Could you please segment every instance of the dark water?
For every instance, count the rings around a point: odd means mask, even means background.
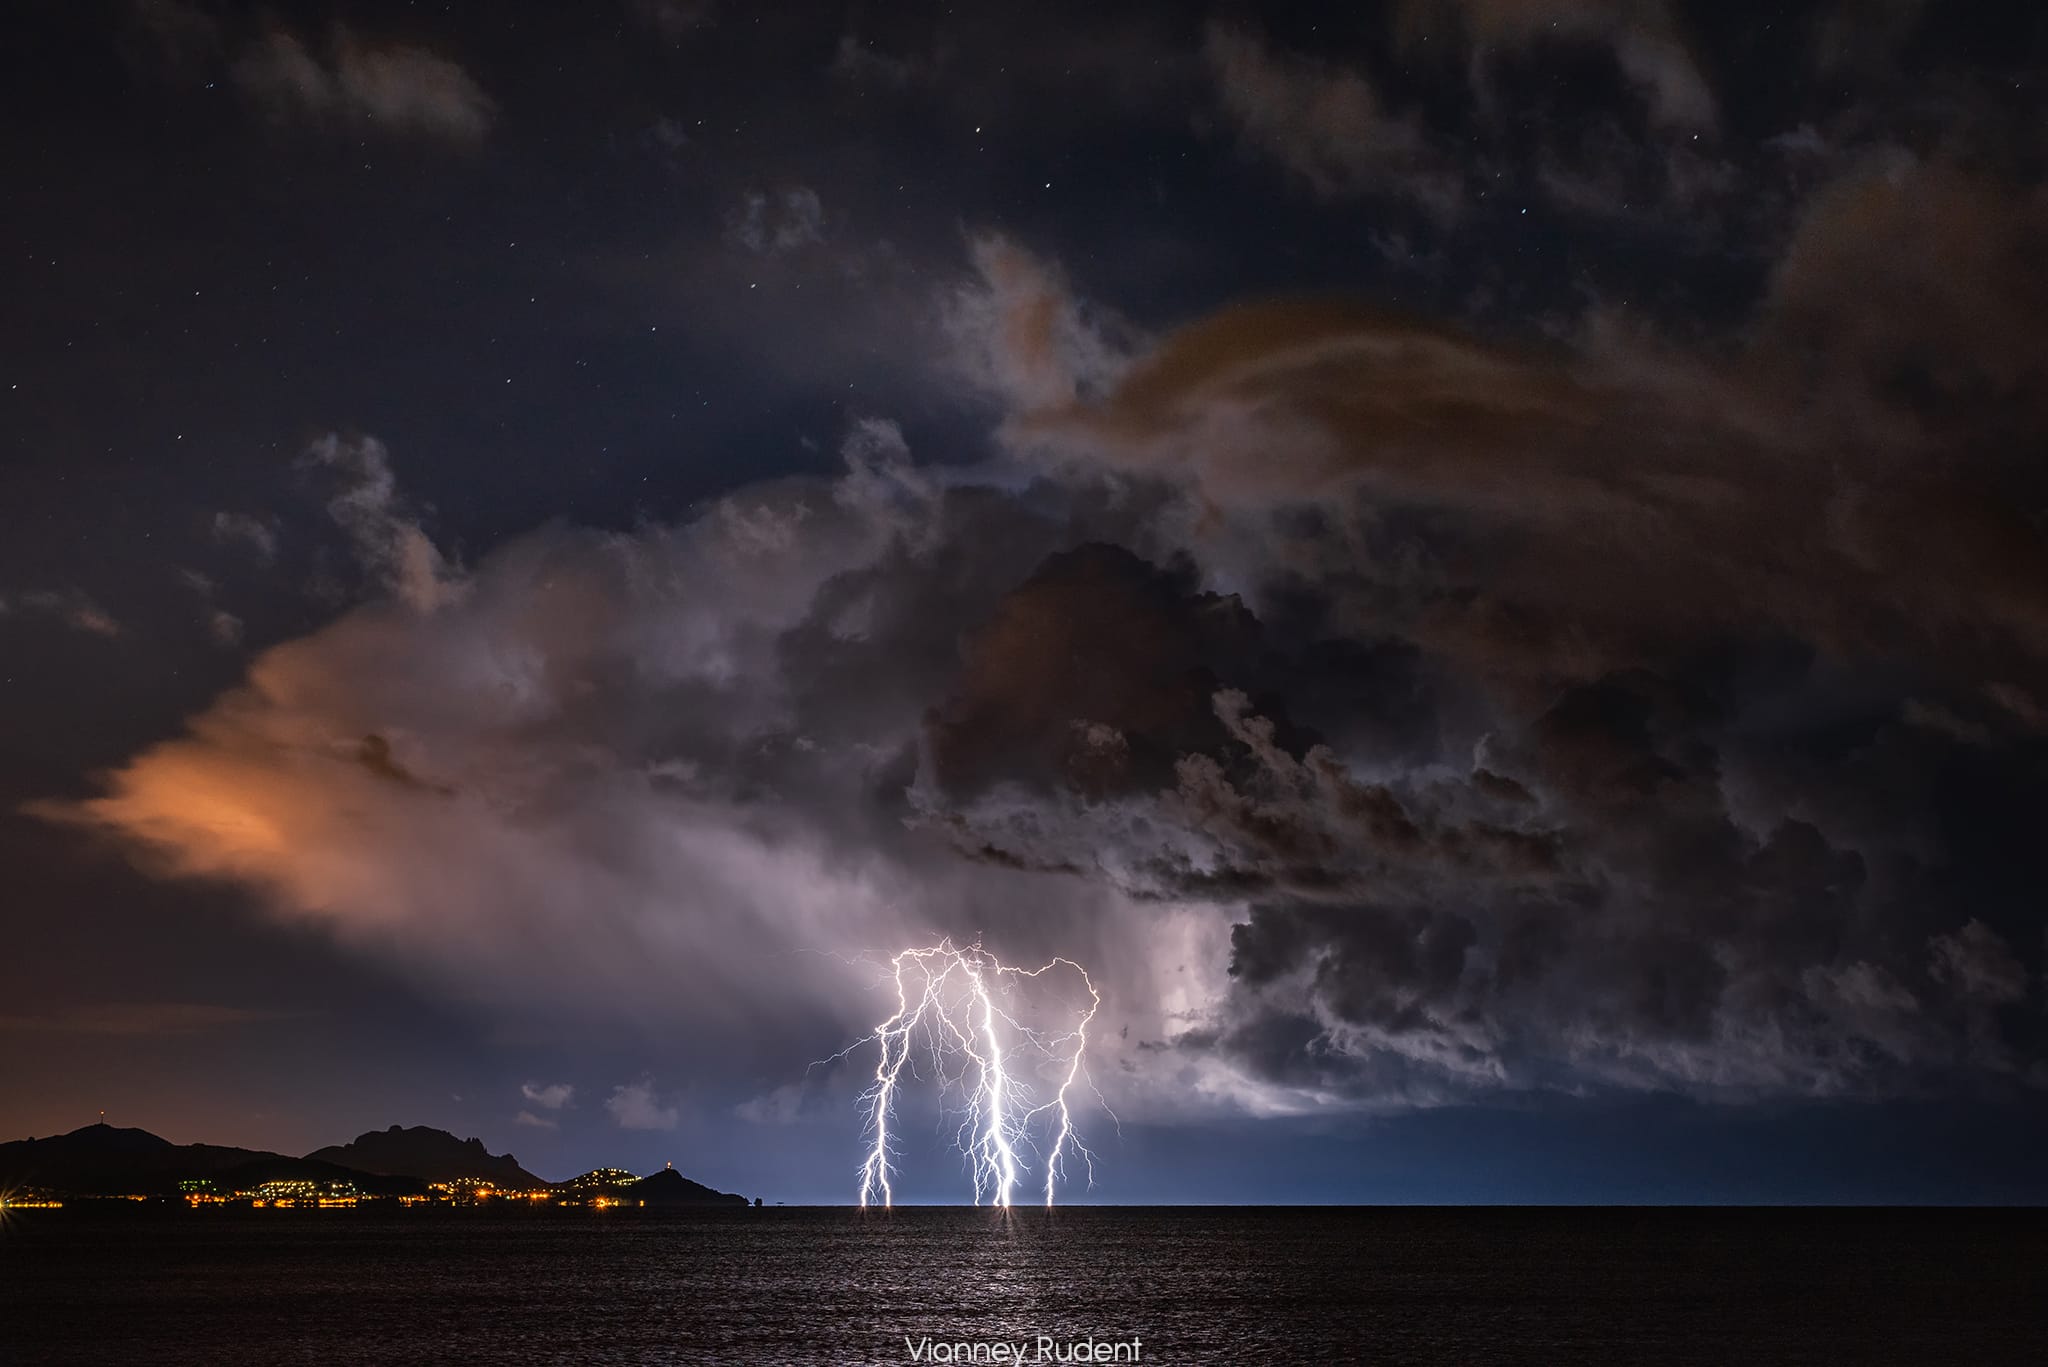
[[[898,1363],[912,1361],[904,1337],[958,1340],[1139,1339],[1142,1363],[1913,1363],[2048,1363],[2048,1223],[2036,1212],[1887,1211],[1070,1209],[1055,1212],[778,1210],[657,1215],[651,1212],[181,1212],[107,1214],[70,1210],[15,1213],[0,1231],[0,1363]]]

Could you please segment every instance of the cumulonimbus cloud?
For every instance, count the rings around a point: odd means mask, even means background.
[[[110,775],[102,796],[44,812],[102,827],[163,871],[247,885],[267,909],[483,998],[571,1000],[631,1017],[727,1026],[706,1068],[818,1055],[872,1008],[872,956],[915,935],[980,933],[1011,957],[1073,953],[1105,984],[1102,1079],[1115,1094],[1271,1109],[1442,1103],[1511,1089],[1664,1088],[1723,1098],[2040,1084],[2039,909],[2019,814],[2048,802],[2048,571],[2039,531],[2013,512],[2040,490],[2019,431],[2034,399],[1993,354],[1957,350],[1916,394],[1969,395],[1931,415],[1890,384],[1922,345],[1861,310],[1841,216],[1915,234],[1909,208],[1854,194],[1818,202],[1741,345],[1702,352],[1596,318],[1562,344],[1519,349],[1325,300],[1236,307],[1150,342],[1108,346],[1056,268],[988,246],[975,312],[1011,463],[969,474],[917,465],[894,427],[871,419],[851,429],[844,475],[741,489],[684,523],[621,534],[548,527],[484,554],[429,613],[405,602],[407,574],[382,576],[387,596],[257,658],[244,685]],[[1971,233],[1948,257],[2034,290],[2038,267]],[[366,498],[364,547],[391,545],[390,498]],[[2008,233],[2027,202],[1984,189],[1975,200]],[[612,1099],[639,1117],[668,1107],[627,1087]]]

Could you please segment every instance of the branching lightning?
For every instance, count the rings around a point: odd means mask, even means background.
[[[1005,965],[978,944],[961,949],[944,939],[934,946],[904,950],[891,959],[897,1010],[843,1056],[871,1042],[878,1048],[874,1080],[861,1096],[868,1146],[860,1172],[860,1206],[893,1204],[891,1119],[905,1076],[934,1079],[943,1100],[961,1095],[956,1141],[971,1174],[975,1203],[1008,1207],[1034,1160],[1043,1164],[1045,1205],[1052,1206],[1070,1155],[1078,1155],[1093,1184],[1094,1160],[1074,1126],[1072,1092],[1088,1082],[1084,1058],[1088,1030],[1102,999],[1086,971],[1076,962],[1059,956],[1032,970]],[[1018,1000],[1025,990],[1058,974],[1070,973],[1087,995],[1070,1028],[1054,1031],[1026,1024]]]

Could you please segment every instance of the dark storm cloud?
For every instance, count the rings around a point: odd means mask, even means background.
[[[1807,203],[1774,274],[1764,326],[1770,337],[1810,365],[1844,373],[1849,384],[1878,390],[1890,400],[1884,418],[1911,415],[1919,426],[1975,425],[2017,407],[2030,422],[2042,417],[2041,317],[2048,306],[2048,272],[2039,251],[2048,234],[2048,192],[1895,150],[1871,155],[1868,163],[1826,185]],[[1956,413],[1937,407],[1944,400],[1962,405]]]
[[[248,687],[221,701],[188,737],[132,765],[103,806],[75,814],[130,830],[169,871],[248,882],[283,914],[312,917],[365,947],[395,936],[408,958],[492,993],[579,1000],[595,973],[611,981],[622,1009],[660,1012],[675,946],[655,947],[690,924],[727,942],[729,982],[749,982],[755,954],[805,944],[842,947],[849,929],[894,916],[857,859],[803,819],[791,821],[754,776],[801,769],[820,798],[886,758],[851,746],[806,747],[785,724],[787,693],[769,686],[778,637],[799,624],[820,582],[856,563],[878,533],[824,490],[765,492],[716,508],[699,523],[643,538],[545,530],[486,559],[458,592],[408,590],[445,581],[390,578],[387,601],[257,661]],[[674,922],[666,910],[686,887],[696,917]],[[390,490],[360,503],[381,514]],[[720,1009],[700,991],[692,1010]],[[494,968],[475,957],[487,939]]]
[[[1134,510],[1049,489],[1036,499],[985,488],[950,488],[911,461],[894,427],[870,422],[849,432],[842,476],[750,488],[681,524],[621,534],[547,528],[492,551],[459,580],[386,577],[381,598],[320,632],[258,656],[246,685],[218,701],[188,734],[125,765],[101,800],[37,810],[121,832],[150,870],[250,886],[264,908],[483,1002],[603,1010],[675,1036],[699,1078],[724,1077],[855,1035],[873,1005],[866,957],[916,939],[997,926],[1019,953],[1057,942],[1107,966],[1141,951],[1137,924],[1110,914],[1115,890],[1070,889],[1048,914],[1033,875],[961,862],[921,824],[911,803],[923,712],[958,667],[958,638],[1055,547],[1128,529]],[[343,511],[388,530],[399,496],[381,445],[323,441],[318,469],[350,476]],[[615,1094],[620,1123],[636,1128],[675,1109],[652,1084]],[[726,985],[674,990],[684,963]],[[1141,998],[1128,1006],[1148,1034],[1165,1026]],[[757,1020],[764,991],[791,1008]]]
[[[1501,228],[1503,181],[1584,218],[1647,202],[1665,221],[1696,214],[1700,280],[1656,257],[1648,306],[1558,269],[1539,313],[1466,306],[1487,330],[1319,292],[1175,310],[1079,290],[1123,231],[1058,252],[1027,232],[896,231],[883,203],[915,179],[757,162],[703,172],[714,130],[659,124],[691,183],[698,237],[616,254],[637,307],[783,385],[833,395],[840,468],[734,487],[671,521],[635,516],[626,532],[551,524],[457,561],[374,438],[324,437],[301,463],[355,557],[371,601],[254,659],[244,683],[109,775],[100,796],[39,811],[111,831],[154,870],[245,885],[269,913],[493,1004],[564,1000],[659,1023],[702,1070],[746,1069],[866,1020],[852,962],[934,932],[1085,957],[1118,1017],[1102,1043],[1105,1086],[1157,1108],[1437,1104],[1510,1089],[1659,1088],[1724,1099],[2043,1083],[2042,918],[2030,826],[2048,797],[2048,547],[2042,535],[2043,190],[2005,162],[1802,106],[1764,148],[1722,147],[1743,109],[1676,4],[1462,2],[1404,7],[1405,31],[1456,79],[1423,98],[1384,63],[1234,20],[1130,26],[1153,50],[1109,91],[1125,47],[1021,30],[1001,15],[817,30],[811,74],[837,117],[952,120],[966,136],[1042,107],[1032,138],[1132,110],[1269,181],[1227,280],[1266,281],[1283,215],[1420,206],[1434,275],[1477,294],[1545,240]],[[280,100],[351,108],[342,49],[286,34],[258,51]],[[1614,73],[1613,90],[1522,138],[1515,71],[1560,58]],[[669,1080],[618,1076],[603,1108],[625,1128],[673,1129],[685,1108]],[[782,426],[718,454],[731,480],[792,440]],[[1353,280],[1375,231],[1341,219],[1344,260],[1303,278]],[[989,195],[1010,218],[1052,183],[1036,162]],[[214,533],[270,557],[276,524],[228,519]],[[693,53],[737,25],[669,23],[637,6]],[[900,385],[902,427],[865,395],[878,372]],[[1169,218],[1189,203],[1164,172],[1155,190]],[[797,1103],[770,1091],[750,1114],[786,1118]],[[992,442],[961,434],[994,407]]]
[[[1047,562],[970,642],[956,690],[929,721],[932,816],[973,858],[1106,877],[1139,897],[1240,899],[1250,910],[1232,942],[1235,997],[1182,1045],[1231,1053],[1273,1080],[1318,1094],[1438,1100],[1475,1088],[1596,1082],[1724,1095],[1871,1093],[1933,1085],[1955,1068],[2040,1082],[2040,910],[2020,818],[2048,796],[2039,700],[2048,686],[2048,552],[2038,528],[2039,192],[1908,159],[1844,177],[1811,198],[1741,344],[1703,353],[1593,319],[1565,346],[1519,353],[1409,321],[1317,302],[1246,307],[1164,338],[1103,397],[1019,414],[1009,438],[1054,469],[1176,487],[1198,510],[1163,547],[1193,569],[1092,556]]]
[[[1342,520],[1456,516],[1455,528],[1423,546],[1447,571],[1483,577],[1462,596],[1393,604],[1444,648],[1465,653],[1476,670],[1515,669],[1546,639],[1614,662],[1635,660],[1637,639],[1681,640],[1762,614],[1793,634],[1843,645],[1912,638],[1979,657],[1996,650],[1980,628],[1993,621],[2006,647],[2037,648],[2048,628],[2048,559],[2022,511],[2038,477],[2028,463],[1984,457],[1966,470],[1917,458],[1949,436],[1929,426],[1954,417],[1919,412],[1870,386],[1908,382],[1897,312],[1865,307],[1852,263],[1827,259],[1807,278],[1808,236],[1797,237],[1753,353],[1721,361],[1595,320],[1573,348],[1519,353],[1401,318],[1312,300],[1229,311],[1172,337],[1131,371],[1108,402],[1051,409],[1013,422],[1013,438],[1065,467],[1077,462],[1177,484],[1217,507],[1258,514],[1309,503]],[[2035,352],[1943,336],[1952,314],[1939,309],[1912,339],[1920,358],[1984,385],[1970,421],[2000,438]],[[1976,260],[1941,258],[1935,268],[1977,269],[1988,301],[1988,320],[2025,328],[2024,304],[1991,303],[1989,293],[2031,298],[2035,267],[1988,249]],[[1932,541],[1941,569],[1876,584],[1874,569],[1908,561]],[[1819,312],[1833,344],[1809,351],[1786,320]],[[1815,369],[1812,389],[1787,379],[1786,349]],[[1326,544],[1308,537],[1293,552],[1313,559]],[[2009,215],[2001,232],[2030,232],[2026,217]],[[1911,267],[1884,288],[1915,289]],[[1791,307],[1809,289],[1814,308]],[[1654,574],[1616,574],[1631,563]]]
[[[1116,546],[1088,545],[1049,558],[997,606],[990,620],[964,645],[959,677],[949,698],[927,721],[932,779],[947,792],[974,792],[999,777],[1104,796],[1163,784],[1180,755],[1212,747],[1221,736],[1207,699],[1217,686],[1210,661],[1246,657],[1244,613],[1234,601],[1192,592],[1192,574],[1164,572]]]
[[[1200,1094],[1267,1108],[1350,1102],[1433,1104],[1499,1088],[1669,1087],[1709,1096],[1897,1093],[1956,1074],[2025,1079],[2036,1073],[2038,913],[2008,822],[2044,801],[2044,552],[2000,492],[2030,489],[2031,466],[2000,441],[2025,388],[1986,351],[1967,412],[1893,378],[1908,345],[1858,306],[1827,199],[1817,199],[1740,351],[1701,352],[1593,320],[1566,344],[1528,350],[1322,301],[1237,308],[1162,338],[1116,342],[1055,267],[993,238],[969,244],[980,268],[945,308],[982,384],[1011,408],[1005,440],[1052,478],[1011,467],[940,478],[885,421],[850,428],[839,478],[742,491],[683,525],[617,537],[542,531],[457,574],[418,525],[377,442],[324,439],[310,465],[343,483],[331,510],[393,600],[271,654],[185,738],[141,755],[75,815],[125,832],[181,873],[240,878],[358,944],[398,935],[459,979],[488,941],[491,991],[582,994],[592,978],[532,949],[573,933],[618,1004],[660,1012],[662,957],[684,949],[748,985],[779,946],[861,953],[922,926],[998,928],[1008,941],[1084,935],[1151,1053],[1209,1078]],[[1188,915],[1220,932],[1209,989],[1170,1007],[1138,945],[1151,916]],[[2013,272],[2030,200],[1983,191],[1987,223],[1938,259],[1954,270]],[[614,1093],[621,1124],[656,1123],[673,1107],[642,1083]],[[690,1019],[733,1019],[743,1001],[703,998]]]
[[[1345,696],[1304,649],[1279,670],[1252,654],[1222,650],[1214,667],[1189,666],[1190,649],[1100,650],[1059,678],[1065,648],[1122,622],[1131,639],[1160,646],[1159,612],[1075,594],[1066,624],[1044,586],[1074,573],[1056,564],[996,614],[995,640],[969,654],[959,694],[930,721],[934,777],[953,786],[932,803],[971,857],[1108,878],[1141,897],[1242,901],[1250,908],[1231,945],[1238,996],[1183,1045],[1228,1050],[1283,1083],[1309,1060],[1260,1052],[1307,1029],[1326,1092],[1441,1099],[1466,1086],[1670,1085],[1713,1095],[1880,1092],[1923,1084],[1957,1065],[2016,1075],[2031,1065],[1999,1039],[2034,1033],[2023,1018],[1995,1019],[2034,992],[2019,958],[2038,933],[2024,849],[2004,849],[1973,869],[1943,831],[1951,804],[1986,802],[2020,813],[2040,802],[2042,737],[2004,732],[2023,759],[1984,763],[1897,717],[1844,715],[1812,658],[1717,667],[1679,661],[1574,683],[1534,715],[1495,698],[1483,730],[1458,717],[1451,681],[1414,688],[1433,652],[1417,644],[1366,667],[1350,661],[1348,706],[1312,718],[1344,737],[1335,745],[1253,711],[1244,692],[1218,690],[1210,729],[1189,715],[1190,695],[1221,673],[1269,683],[1276,712],[1288,694]],[[1027,630],[1045,649],[1018,677],[1003,670],[1002,637]],[[1231,612],[1239,640],[1263,635],[1238,604],[1188,599],[1189,613]],[[1978,793],[1927,785],[1947,766],[1974,769]],[[1833,771],[1800,748],[1844,751]],[[1278,1012],[1300,1027],[1274,1035],[1264,1024]],[[1169,779],[1157,778],[1160,750],[1177,753]],[[1013,760],[1004,783],[988,775],[995,757]]]

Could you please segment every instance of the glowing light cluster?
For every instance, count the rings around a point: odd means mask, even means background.
[[[906,1077],[934,1081],[943,1102],[961,1096],[956,1142],[967,1161],[976,1203],[1008,1207],[1033,1160],[1043,1164],[1044,1204],[1051,1206],[1070,1154],[1079,1156],[1093,1184],[1093,1156],[1074,1129],[1073,1089],[1087,1083],[1084,1058],[1089,1024],[1100,1005],[1100,994],[1081,965],[1059,956],[1032,970],[1003,964],[979,944],[959,949],[944,939],[936,945],[903,950],[891,960],[898,1009],[847,1054],[870,1042],[879,1048],[874,1080],[862,1095],[869,1144],[860,1171],[860,1205],[893,1204],[891,1120]],[[1087,1001],[1056,1007],[1072,1021],[1065,1029],[1048,1029],[1025,1023],[1033,1013],[1046,1009],[1030,990],[1064,975],[1077,979]]]

